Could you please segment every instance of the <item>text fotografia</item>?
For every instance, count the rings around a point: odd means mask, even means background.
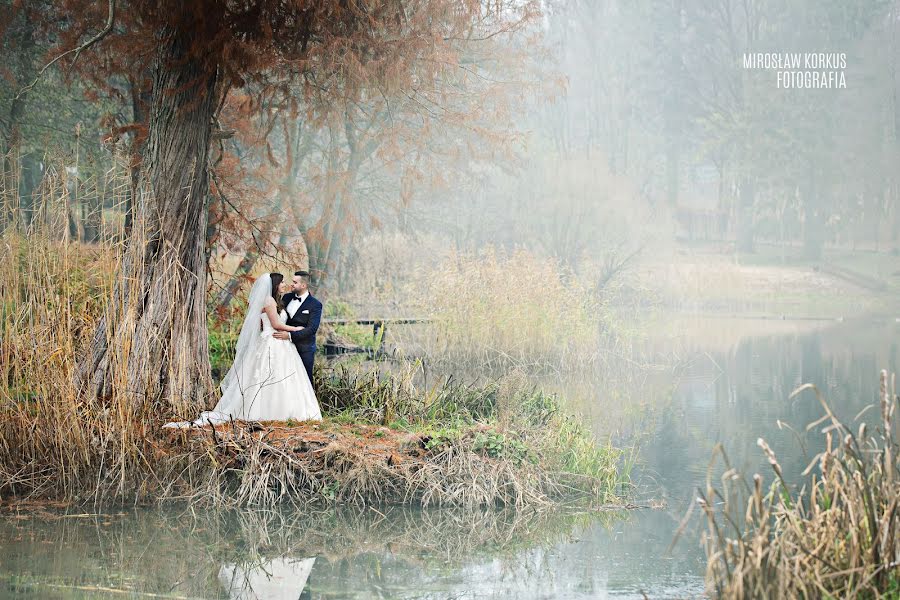
[[[847,88],[844,70],[846,66],[846,53],[813,52],[815,53],[743,53],[743,68],[748,69],[760,69],[776,71],[776,86],[781,89],[818,89]]]

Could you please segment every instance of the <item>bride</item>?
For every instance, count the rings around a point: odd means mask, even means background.
[[[272,336],[275,331],[297,332],[303,328],[285,325],[286,313],[281,298],[286,289],[282,290],[284,278],[279,272],[261,275],[251,289],[247,314],[238,339],[234,363],[221,382],[222,396],[213,410],[201,413],[200,418],[192,422],[167,423],[164,427],[177,428],[221,423],[231,420],[282,421],[290,418],[298,421],[321,420],[321,412],[312,386],[301,359],[294,345],[288,340],[278,340]]]

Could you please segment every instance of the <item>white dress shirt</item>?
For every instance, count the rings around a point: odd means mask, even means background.
[[[301,295],[299,301],[296,297],[290,301],[286,308],[288,314],[290,318],[294,318],[293,317],[299,308],[309,295],[308,291]]]

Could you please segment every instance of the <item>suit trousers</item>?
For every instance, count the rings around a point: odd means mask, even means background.
[[[310,381],[314,389],[315,389],[313,378],[313,369],[316,351],[315,345],[311,347],[298,347],[298,351]]]

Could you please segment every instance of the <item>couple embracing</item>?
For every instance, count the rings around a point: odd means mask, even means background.
[[[309,272],[297,271],[289,284],[281,273],[268,273],[259,277],[251,289],[246,316],[237,342],[234,363],[221,382],[222,395],[214,410],[203,412],[196,421],[168,423],[163,427],[176,428],[222,423],[230,420],[281,421],[289,419],[299,420],[321,420],[321,413],[312,384],[312,373],[316,348],[315,341],[322,314],[322,303],[309,293]]]

